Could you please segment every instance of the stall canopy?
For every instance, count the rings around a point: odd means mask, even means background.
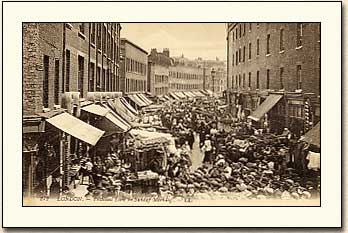
[[[137,95],[133,94],[134,95],[128,95],[129,99],[133,101],[136,105],[140,107],[144,107],[148,105],[148,104],[141,100]]]
[[[128,110],[132,112],[134,115],[138,115],[139,114],[137,110],[132,107],[127,101],[128,100],[126,100],[122,97],[121,96],[120,100],[124,106],[126,106]]]
[[[63,113],[59,115],[58,115],[46,120],[48,122],[57,128],[67,133],[76,138],[89,144],[93,146],[96,145],[96,144],[105,132],[86,123],[71,115],[67,113]]]
[[[141,94],[141,93],[136,95],[139,97],[142,101],[143,99],[143,103],[144,102],[148,105],[150,105],[154,103],[143,94]]]
[[[99,105],[95,104],[91,104],[81,108],[83,110],[90,113],[100,116],[106,116],[109,111],[109,110]]]
[[[155,132],[151,132],[146,130],[138,129],[132,129],[131,131],[130,129],[130,134],[135,138],[141,141],[142,144],[150,144],[163,143],[170,142],[172,139],[173,141],[173,136],[171,134]]]
[[[179,98],[175,93],[170,93],[171,96],[176,100],[180,100],[180,96]]]
[[[263,103],[249,116],[247,117],[255,121],[260,121],[260,119],[276,105],[282,97],[282,95],[280,95],[270,94]]]
[[[131,125],[116,113],[109,107],[105,104],[102,104],[104,108],[105,108],[110,111],[106,114],[105,118],[112,122],[113,123],[118,127],[122,129],[122,131],[126,132],[127,131],[131,129]]]
[[[82,109],[82,110],[96,115],[101,116],[108,120],[109,121],[114,125],[119,128],[124,132],[128,131],[131,127],[129,124],[118,115],[114,112],[105,104],[100,105],[94,104],[86,106],[80,109]],[[106,126],[102,128],[106,130],[107,130]]]
[[[314,145],[320,148],[320,122],[318,122],[315,126],[304,135],[302,137],[300,140],[308,143],[309,144]]]
[[[189,94],[192,98],[193,96],[193,98],[197,96],[191,91],[188,91],[187,94]]]
[[[181,92],[175,92],[175,93],[178,97],[182,99],[186,99],[188,97]]]
[[[108,104],[112,109],[113,110],[123,118],[128,121],[130,122],[135,121],[137,117],[130,111],[129,111],[125,105],[123,105],[119,98],[117,98],[113,100],[108,100],[107,102]]]
[[[193,92],[196,96],[200,97],[204,97],[206,96],[199,91],[195,91]]]

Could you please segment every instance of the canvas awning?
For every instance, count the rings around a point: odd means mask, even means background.
[[[81,108],[83,110],[90,113],[100,116],[106,116],[109,111],[109,110],[99,105],[95,104],[91,104]]]
[[[67,113],[63,113],[58,115],[46,120],[46,121],[54,126],[59,129],[78,139],[87,143],[94,146],[99,140],[105,132],[86,123],[71,115]]]
[[[247,117],[255,121],[260,121],[260,119],[276,105],[282,97],[282,95],[278,95],[272,94],[268,96],[264,102],[249,116]]]
[[[127,107],[122,104],[119,98],[114,99],[116,100],[108,100],[107,102],[110,107],[118,114],[123,118],[126,120],[131,122],[132,121],[136,120],[136,116],[131,112],[127,109]]]
[[[152,101],[145,96],[146,95],[139,93],[141,94],[137,94],[138,97],[142,100],[149,105],[153,104],[153,101]]]
[[[200,97],[204,97],[206,96],[199,91],[195,91],[193,92],[196,96]]]
[[[125,132],[131,129],[131,125],[125,120],[116,113],[115,112],[111,110],[112,109],[105,104],[102,104],[104,108],[108,109],[109,111],[105,116],[105,118],[113,123],[113,124],[121,129]]]
[[[185,97],[192,98],[192,94],[191,96],[188,92],[182,92]]]
[[[121,96],[120,100],[123,105],[130,111],[135,115],[138,115],[139,114],[137,110],[132,107],[127,100],[122,97]]]
[[[128,95],[129,99],[133,101],[136,105],[140,107],[144,107],[148,105],[149,104],[147,104],[138,97],[138,96],[134,94],[132,95]]]
[[[187,94],[191,95],[190,96],[194,98],[197,97],[192,91],[188,91]]]
[[[180,97],[178,96],[174,93],[170,93],[171,96],[176,100],[180,100]]]
[[[309,144],[314,145],[320,148],[320,122],[317,123],[317,124],[304,135],[300,138],[300,140],[308,143]]]
[[[173,136],[171,134],[155,132],[151,132],[146,130],[136,129],[132,129],[129,133],[134,137],[142,142],[142,144],[150,144],[163,143],[171,141],[173,138]]]
[[[185,95],[181,92],[175,92],[175,94],[180,98],[185,99],[188,97]]]

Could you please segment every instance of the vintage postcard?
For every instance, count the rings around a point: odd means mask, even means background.
[[[265,21],[262,17],[248,20],[236,17],[220,22],[135,22],[118,19],[116,10],[112,20],[94,18],[86,21],[61,17],[59,21],[25,20],[20,23],[22,56],[17,58],[21,61],[22,108],[21,123],[22,148],[17,169],[21,168],[21,208],[34,207],[112,207],[116,208],[139,207],[205,207],[251,207],[255,208],[272,207],[322,208],[322,176],[323,157],[329,157],[322,151],[322,106],[323,74],[322,67],[323,45],[323,22],[318,18],[296,19],[296,14],[291,21],[282,18]]]
[[[245,205],[282,205],[284,199],[284,205],[320,205],[320,50],[321,46],[320,23],[117,23],[67,23],[23,23],[23,191],[24,205],[95,205],[134,204],[139,201],[148,205],[185,203],[191,204],[228,205],[238,205],[239,200]]]

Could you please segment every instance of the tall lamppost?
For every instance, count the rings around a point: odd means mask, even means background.
[[[213,67],[211,71],[212,82],[213,86],[212,84],[213,93],[215,93],[215,78],[216,72]]]

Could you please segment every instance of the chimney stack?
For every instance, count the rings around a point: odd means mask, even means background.
[[[168,57],[170,57],[170,55],[169,48],[164,48],[163,50],[163,54]]]

